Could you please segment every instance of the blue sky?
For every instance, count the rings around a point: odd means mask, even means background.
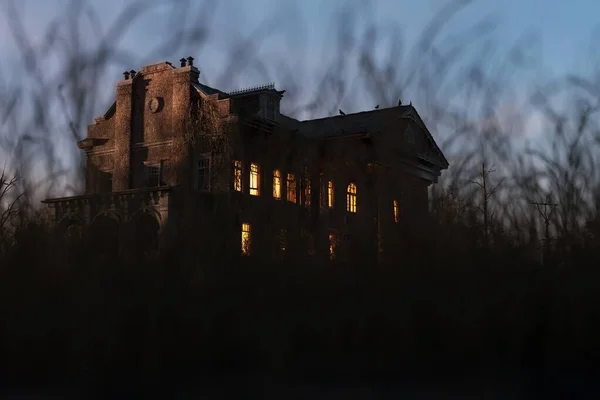
[[[591,36],[598,23],[597,17],[600,13],[600,2],[592,0],[502,0],[478,0],[454,19],[452,26],[461,27],[489,14],[495,15],[499,21],[496,36],[500,43],[509,45],[525,32],[536,32],[541,39],[544,64],[556,73],[586,67]],[[284,28],[289,30],[295,44],[315,51],[315,59],[304,62],[318,64],[319,50],[327,46],[327,35],[335,10],[346,2],[313,0],[293,1],[271,0],[230,0],[217,2],[217,12],[209,16],[215,29],[226,27],[242,36],[246,36],[270,14],[278,14],[287,19],[284,23]],[[395,23],[401,25],[409,46],[425,24],[446,0],[373,0],[368,2],[373,19],[382,24]],[[25,25],[33,38],[41,39],[50,20],[64,10],[64,5],[69,4],[67,0],[23,0],[18,2]],[[123,41],[135,46],[139,53],[147,53],[159,36],[170,29],[165,21],[161,21],[164,8],[148,15],[126,34]],[[3,70],[12,69],[20,63],[16,55],[8,25],[3,21],[0,25],[0,57]],[[112,21],[127,2],[122,0],[91,0],[100,16],[106,21]],[[219,67],[204,60],[199,60],[207,72]],[[211,46],[210,55],[219,54],[217,39]],[[294,52],[281,46],[272,51]],[[161,60],[164,55],[156,53],[156,59]]]
[[[123,69],[138,69],[144,64],[168,60],[176,64],[179,57],[193,55],[202,72],[201,81],[227,90],[275,81],[279,89],[287,89],[286,98],[288,102],[298,101],[289,87],[282,87],[283,73],[276,60],[286,60],[295,78],[315,91],[319,89],[314,77],[322,74],[323,66],[332,55],[338,55],[332,30],[337,12],[348,1],[286,0],[224,0],[207,2],[216,5],[215,12],[200,8],[204,2],[191,1],[192,6],[174,21],[167,19],[169,6],[162,6],[146,14],[119,37],[119,47],[130,56],[132,65],[112,65],[103,76],[92,77],[100,80],[100,101],[94,104],[86,123],[91,123],[93,116],[102,114],[113,99],[115,81],[120,79]],[[459,13],[445,30],[448,35],[473,24],[486,16],[492,16],[497,23],[493,36],[496,44],[506,50],[524,35],[533,34],[539,39],[539,47],[533,52],[538,62],[535,73],[518,77],[515,85],[525,87],[535,79],[591,70],[598,61],[598,47],[592,52],[593,34],[599,33],[597,17],[600,13],[600,2],[592,0],[478,0]],[[401,39],[405,49],[410,49],[427,23],[448,0],[356,0],[351,3],[360,4],[360,17],[383,26],[394,25],[401,28]],[[258,73],[250,66],[235,76],[223,76],[231,44],[252,36],[265,20],[275,15],[278,22],[277,29],[269,34],[258,50],[263,60],[273,68],[265,74]],[[50,21],[65,12],[65,7],[76,2],[64,0],[21,0],[16,3],[30,40],[38,44],[45,40]],[[0,87],[24,84],[23,62],[12,38],[5,6],[0,5]],[[170,34],[185,17],[194,19],[186,22],[191,26],[208,26],[212,33],[205,45],[188,47],[175,53],[169,48],[152,52],[166,35]],[[102,21],[104,33],[129,0],[89,0]],[[356,96],[342,105],[346,112],[355,112],[373,106],[374,99]],[[62,58],[49,56],[45,62],[45,73],[49,76],[60,68]],[[81,20],[83,48],[94,43],[89,22]],[[67,135],[60,146],[70,146],[69,154],[78,151]],[[375,43],[375,49],[385,58],[385,47]],[[539,122],[528,125],[531,131],[541,130]],[[408,99],[415,99],[419,88],[413,88]],[[398,69],[402,70],[404,64],[398,61]]]

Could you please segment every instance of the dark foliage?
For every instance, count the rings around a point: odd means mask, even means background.
[[[252,54],[261,38],[273,34],[276,24],[269,22],[235,46],[220,83],[249,66],[262,77],[277,73],[290,93],[315,89],[318,93],[298,93],[290,114],[334,113],[356,107],[346,94],[351,90],[349,64],[357,68],[360,83],[374,104],[393,105],[407,93],[418,93],[429,126],[440,133],[440,143],[452,166],[432,195],[431,218],[414,231],[401,263],[373,265],[357,258],[351,263],[320,262],[300,255],[280,263],[203,252],[199,258],[197,242],[178,240],[156,259],[96,255],[86,239],[59,248],[37,208],[39,198],[78,190],[84,170],[68,168],[54,146],[65,138],[74,144],[96,112],[102,76],[113,64],[129,69],[134,64],[117,43],[128,23],[139,16],[142,2],[127,8],[112,28],[84,49],[80,43],[77,18],[86,14],[96,27],[94,13],[80,2],[63,18],[53,22],[39,52],[29,40],[12,1],[2,6],[27,67],[27,80],[0,89],[0,148],[9,160],[0,189],[0,225],[0,387],[39,387],[112,394],[131,388],[153,394],[192,391],[263,390],[278,381],[291,385],[338,383],[349,387],[364,382],[385,387],[392,384],[406,388],[448,386],[494,387],[508,383],[521,392],[549,387],[569,392],[586,385],[600,359],[600,301],[598,291],[600,256],[598,149],[598,74],[582,77],[572,76],[538,87],[524,110],[509,118],[500,112],[513,87],[508,78],[511,72],[531,68],[525,61],[534,40],[524,40],[494,62],[489,21],[482,21],[456,35],[444,35],[445,22],[468,2],[452,2],[425,28],[410,57],[403,57],[397,29],[358,23],[363,4],[349,4],[339,16],[337,38],[338,52],[313,86],[300,82],[287,64],[276,59],[268,65]],[[171,17],[179,28],[151,53],[167,57],[185,47],[201,47],[209,29],[182,18],[191,2],[174,5]],[[518,120],[531,111],[540,114],[552,129],[547,149],[517,148],[511,138]],[[56,81],[43,74],[39,63],[47,56],[66,53]],[[548,240],[542,242],[545,227],[532,202],[558,203],[557,211],[548,222]],[[389,61],[375,57],[372,42],[388,43]],[[57,116],[41,106],[45,101],[60,105],[64,115]],[[188,225],[179,229],[180,236],[204,239]],[[482,164],[496,165],[495,173],[478,175]],[[205,20],[211,11],[209,6],[199,9],[198,20]],[[488,177],[494,193],[478,191]],[[568,107],[556,107],[556,98],[571,99]],[[64,179],[75,182],[75,187],[65,187]],[[88,74],[99,78],[91,81],[80,78]]]

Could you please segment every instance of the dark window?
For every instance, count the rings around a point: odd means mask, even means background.
[[[200,155],[197,166],[198,170],[198,174],[197,189],[201,191],[210,191],[211,183],[211,161],[210,157],[204,155]]]
[[[147,187],[158,187],[164,185],[163,178],[163,161],[157,164],[146,165],[146,169]]]
[[[99,193],[108,193],[112,192],[112,172],[101,172],[99,178]]]

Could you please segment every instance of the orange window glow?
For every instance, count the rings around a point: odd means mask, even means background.
[[[397,223],[399,222],[400,218],[400,213],[399,204],[398,200],[394,200],[393,203],[393,208],[394,222]]]
[[[242,190],[242,162],[238,160],[234,161],[233,169],[234,175],[234,190],[237,191],[241,192]]]
[[[329,256],[330,260],[334,260],[336,258],[336,254],[337,242],[335,234],[331,233],[329,235]]]
[[[347,188],[347,211],[354,213],[358,212],[357,211],[357,189],[356,184],[352,183],[350,183]]]
[[[259,178],[259,174],[260,170],[259,169],[259,165],[255,163],[251,163],[250,170],[250,195],[257,196],[260,194],[260,190],[259,185],[260,185]]]
[[[295,203],[297,198],[296,191],[296,179],[294,175],[295,174],[288,173],[287,176],[287,200]]]
[[[273,175],[273,197],[278,200],[281,199],[281,171],[279,170],[274,170]]]
[[[250,224],[246,223],[242,223],[241,242],[241,251],[242,255],[246,255],[246,256],[250,254],[251,242],[251,229]]]

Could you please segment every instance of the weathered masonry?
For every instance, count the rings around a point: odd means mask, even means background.
[[[286,116],[279,111],[284,92],[270,85],[226,93],[200,83],[200,73],[191,57],[181,60],[178,68],[167,62],[145,66],[138,72],[129,70],[116,85],[116,99],[103,116],[97,118],[78,145],[85,153],[87,162],[85,193],[79,196],[44,200],[59,237],[85,232],[97,241],[99,250],[120,252],[132,248],[145,252],[160,250],[164,241],[159,233],[178,221],[204,212],[218,215],[219,230],[224,230],[232,252],[242,255],[271,254],[283,255],[292,251],[302,251],[318,257],[341,258],[360,252],[381,257],[428,212],[427,187],[435,182],[449,164],[414,107],[402,105],[352,114],[302,121]]]

